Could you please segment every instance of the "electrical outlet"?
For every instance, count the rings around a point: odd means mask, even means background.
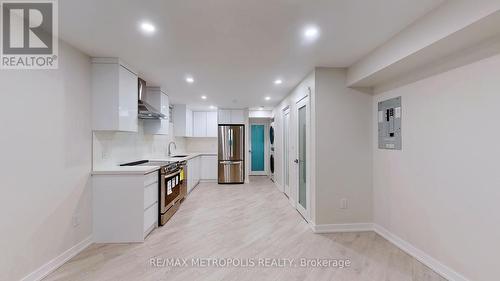
[[[78,215],[74,215],[72,218],[72,223],[73,227],[76,227],[80,225],[80,219]]]
[[[108,155],[106,150],[102,150],[101,154],[101,158],[103,159],[107,159]]]
[[[348,200],[346,199],[342,199],[341,202],[341,209],[348,209]]]

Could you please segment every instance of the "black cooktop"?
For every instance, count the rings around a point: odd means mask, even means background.
[[[119,166],[158,166],[163,167],[167,166],[178,163],[174,161],[153,161],[145,160],[141,160],[139,161],[138,161],[122,164]]]

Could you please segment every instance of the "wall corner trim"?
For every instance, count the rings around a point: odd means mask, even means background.
[[[408,242],[397,236],[381,226],[377,224],[374,224],[374,231],[381,236],[393,244],[425,265],[446,279],[450,281],[471,281],[440,262],[423,251],[417,248]]]
[[[37,281],[41,280],[64,264],[65,263],[78,254],[93,243],[93,239],[92,235],[84,239],[80,242],[70,248],[48,262],[41,266],[37,269],[20,280],[22,281]]]

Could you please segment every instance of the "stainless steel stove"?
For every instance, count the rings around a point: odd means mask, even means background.
[[[187,195],[187,182],[185,169],[186,161],[179,162],[173,161],[156,161],[143,160],[124,164],[120,166],[160,166],[158,183],[159,185],[159,225],[162,226],[167,222],[178,209],[182,199]]]

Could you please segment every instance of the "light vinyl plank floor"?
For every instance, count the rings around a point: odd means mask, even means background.
[[[74,281],[115,280],[125,281],[132,280],[249,280],[257,280],[366,281],[446,281],[422,264],[373,232],[325,234],[314,234],[306,223],[289,204],[285,196],[279,192],[272,182],[265,177],[251,177],[251,183],[243,185],[218,185],[214,183],[202,183],[191,193],[171,220],[163,227],[156,229],[142,244],[94,244],[85,250],[48,276],[43,280],[70,280]],[[195,258],[227,258],[258,261],[263,258],[294,259],[294,266],[278,267],[241,267],[151,266],[151,258],[167,259],[174,258],[190,259]],[[349,259],[352,264],[348,267],[343,268],[327,267],[297,267],[301,258],[340,259]]]

